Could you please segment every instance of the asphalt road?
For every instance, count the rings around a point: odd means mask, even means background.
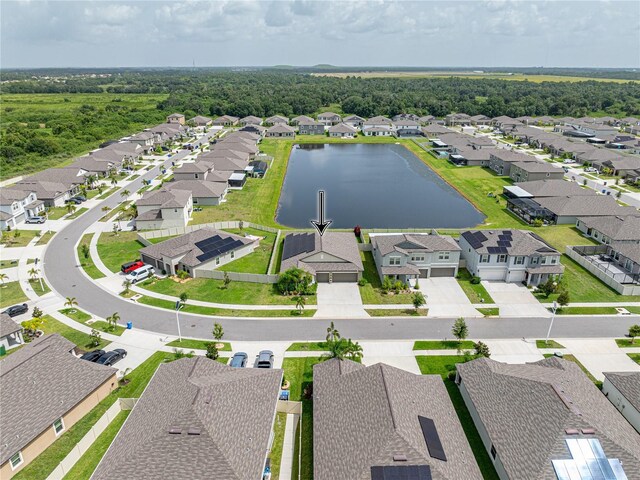
[[[177,335],[176,316],[174,312],[134,303],[116,296],[103,289],[83,273],[76,259],[75,248],[84,231],[103,216],[102,206],[116,207],[122,199],[117,191],[99,205],[74,221],[57,234],[50,242],[43,258],[45,276],[51,288],[64,297],[76,297],[80,307],[93,314],[104,318],[117,311],[121,317],[121,325],[131,320],[133,327],[168,335]],[[272,340],[319,340],[325,337],[329,319],[304,318],[278,319],[251,319],[203,316],[180,313],[181,335],[188,337],[210,338],[214,320],[223,325],[226,340]],[[333,320],[343,336],[359,340],[410,339],[423,338],[427,339],[450,338],[453,319],[420,319],[408,317],[377,317],[362,319]],[[551,337],[557,338],[602,337],[623,336],[627,331],[629,326],[638,322],[637,316],[585,317],[558,316],[555,321]],[[468,319],[469,337],[490,339],[509,338],[545,338],[549,324],[549,318],[501,318],[497,319]],[[159,173],[158,166],[126,186],[129,191],[134,192],[141,188],[145,179],[154,179]],[[189,153],[185,151],[164,162],[167,167],[173,160],[182,158]]]

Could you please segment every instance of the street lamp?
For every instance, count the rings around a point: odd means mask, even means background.
[[[180,343],[182,340],[180,327],[179,322],[179,311],[180,309],[183,305],[181,301],[177,299],[175,306],[176,316],[176,320],[178,332],[179,339]]]
[[[551,331],[555,317],[557,308],[558,306],[556,301],[554,301],[553,304],[552,311],[552,315],[550,323],[545,342],[545,344],[548,344]]]

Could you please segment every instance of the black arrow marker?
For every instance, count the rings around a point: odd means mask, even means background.
[[[327,228],[332,222],[332,220],[325,221],[325,198],[324,200],[325,192],[321,190],[318,192],[319,198],[318,204],[319,216],[319,221],[312,220],[311,223],[322,237]]]

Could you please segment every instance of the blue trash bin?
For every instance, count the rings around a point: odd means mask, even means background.
[[[128,322],[127,323],[127,327],[125,327],[129,330],[131,330],[133,325],[132,326],[132,322],[130,321]]]

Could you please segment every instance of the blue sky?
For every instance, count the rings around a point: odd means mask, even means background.
[[[1,0],[0,64],[3,68],[24,67],[89,67],[190,66],[194,60],[197,66],[310,65],[325,63],[336,65],[403,66],[483,66],[640,67],[640,1],[456,1],[388,1],[384,0],[350,1],[310,0],[252,1],[85,1]]]

